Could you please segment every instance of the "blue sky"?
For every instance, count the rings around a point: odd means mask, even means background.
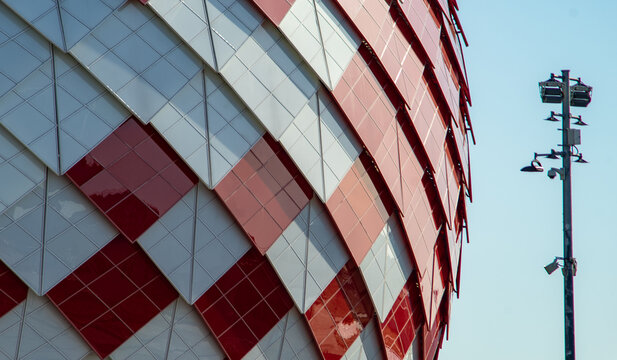
[[[617,357],[617,270],[617,238],[615,234],[617,194],[617,170],[613,147],[617,144],[617,28],[615,19],[617,1],[530,0],[508,1],[459,0],[461,20],[470,44],[465,53],[473,104],[471,112],[477,143],[471,150],[474,203],[469,206],[470,244],[464,247],[460,298],[453,301],[449,340],[443,343],[440,360],[527,359],[563,359],[563,278],[559,271],[548,277],[542,267],[562,254],[562,212],[561,181],[549,179],[546,175],[521,173],[519,168],[528,164],[534,152],[546,152],[557,148],[561,135],[556,124],[543,121],[552,110],[560,112],[560,105],[541,104],[537,83],[564,69],[594,87],[593,100],[588,109],[572,108],[572,115],[580,114],[590,126],[582,128],[582,144],[579,148],[590,164],[576,164],[573,169],[574,256],[578,259],[579,269],[575,281],[576,350],[578,359],[613,359]],[[560,167],[560,160],[542,160],[545,167]]]

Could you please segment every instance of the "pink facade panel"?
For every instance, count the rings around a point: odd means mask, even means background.
[[[306,205],[312,196],[312,191],[306,181],[280,145],[267,135],[259,141],[218,185],[214,190],[224,203],[260,252],[264,254]]]
[[[326,205],[332,216],[336,225],[344,240],[356,264],[360,264],[383,228],[393,209],[386,194],[386,190],[377,180],[375,169],[365,160],[366,156],[361,156],[354,164]]]
[[[295,0],[251,0],[275,25],[279,25],[282,20],[289,10],[293,4]]]

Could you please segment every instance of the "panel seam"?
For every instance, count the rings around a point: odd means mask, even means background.
[[[219,72],[220,71],[217,58],[213,39],[212,28],[211,20],[209,16],[208,7],[208,1],[204,0],[203,2],[205,14],[207,19],[208,24],[207,22],[208,31],[210,39],[210,46],[212,51],[213,57],[214,67],[217,72]]]
[[[174,303],[171,319],[170,328],[168,339],[166,346],[165,353],[165,359],[168,359],[171,346],[171,342],[173,334],[176,314],[179,300],[180,302],[180,298],[179,297]]]
[[[191,258],[190,265],[191,263],[190,270],[189,298],[192,303],[193,299],[194,274],[195,263],[196,261],[195,257],[196,241],[196,233],[197,219],[198,205],[199,189],[199,185],[195,186],[194,207],[193,217],[192,240],[192,249]]]
[[[41,249],[40,272],[39,285],[40,293],[43,294],[43,279],[45,271],[44,270],[44,266],[46,247],[46,224],[48,199],[49,177],[49,168],[46,167],[45,172],[45,180],[44,191],[42,228]]]
[[[315,18],[318,30],[321,43],[321,50],[324,58],[324,62],[326,69],[327,76],[329,84],[328,85],[329,88],[333,86],[333,83],[331,78],[329,66],[325,48],[325,43],[324,41],[320,23],[316,0],[312,0],[315,16]]]
[[[23,329],[25,322],[27,310],[28,300],[30,296],[29,292],[23,304],[23,308],[21,312],[22,317],[21,318],[18,335],[16,349],[16,354],[15,359],[19,359],[20,358],[19,353],[20,355],[21,345],[21,340],[23,332]]]

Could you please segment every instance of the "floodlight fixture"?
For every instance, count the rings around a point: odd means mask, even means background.
[[[591,101],[592,95],[592,87],[585,84],[579,81],[579,83],[570,87],[570,105],[576,107],[587,107]]]
[[[539,82],[540,95],[543,103],[561,103],[563,99],[564,95],[562,89],[562,83],[555,78],[554,74],[551,74],[551,77],[545,81]]]
[[[544,267],[545,271],[550,275],[555,271],[561,266],[558,261],[559,261],[557,257],[553,260],[553,261]]]

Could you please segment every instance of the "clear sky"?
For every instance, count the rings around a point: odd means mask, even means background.
[[[440,354],[440,360],[563,359],[563,277],[559,270],[549,277],[542,267],[562,254],[562,183],[558,180],[550,180],[545,174],[521,173],[521,167],[529,164],[534,152],[546,152],[560,144],[561,135],[556,124],[542,120],[552,111],[561,112],[560,105],[541,104],[537,83],[564,69],[593,87],[593,100],[587,109],[572,108],[572,114],[580,114],[590,126],[582,128],[582,145],[578,147],[590,163],[573,165],[573,204],[574,254],[580,264],[575,280],[575,318],[577,359],[617,359],[617,238],[615,231],[617,208],[617,173],[615,149],[617,145],[617,1],[611,0],[492,0],[458,0],[462,24],[470,44],[465,53],[473,104],[471,112],[477,143],[472,149],[473,202],[469,207],[470,241],[463,249],[461,288],[460,298],[453,301],[449,340],[445,342]],[[560,167],[560,160],[542,160],[544,167]]]

